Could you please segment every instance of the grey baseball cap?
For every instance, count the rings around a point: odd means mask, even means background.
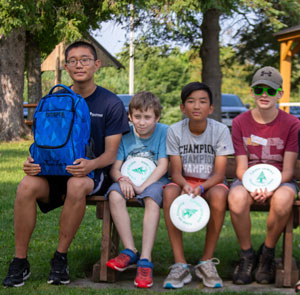
[[[279,71],[273,67],[267,66],[258,70],[254,75],[252,79],[252,82],[251,87],[253,87],[257,85],[266,85],[272,87],[273,89],[277,89],[282,87],[282,81],[283,83],[282,77]]]

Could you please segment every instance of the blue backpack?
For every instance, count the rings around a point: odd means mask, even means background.
[[[84,98],[77,94],[68,87],[59,83],[49,91],[49,94],[42,98],[35,111],[33,121],[33,128],[34,142],[30,147],[30,153],[35,162],[41,166],[41,171],[38,175],[71,175],[65,169],[67,165],[72,165],[75,160],[81,158],[91,159],[90,141],[91,125],[90,113],[88,106]],[[57,87],[61,87],[65,90],[53,93],[52,91]],[[93,171],[88,176],[93,178]]]

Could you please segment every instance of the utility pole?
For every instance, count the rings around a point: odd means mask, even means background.
[[[133,95],[134,93],[134,7],[132,3],[130,5],[130,42],[129,55],[130,53],[129,60],[129,94]]]

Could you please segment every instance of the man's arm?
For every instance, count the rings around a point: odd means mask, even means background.
[[[246,171],[248,168],[248,159],[247,155],[240,155],[235,157],[236,163],[236,177],[240,180],[242,180],[243,175]]]
[[[171,176],[172,182],[173,182],[179,185],[185,193],[191,194],[193,190],[192,187],[191,187],[183,176],[182,173],[182,161],[180,156],[178,155],[171,155],[170,158],[170,162]]]
[[[66,167],[66,170],[74,176],[81,177],[85,176],[93,170],[106,167],[114,163],[116,157],[122,134],[118,134],[105,137],[105,152],[95,159],[89,160],[82,158],[75,160],[73,164]]]
[[[297,153],[293,152],[286,152],[285,151],[283,160],[282,179],[282,183],[291,181],[294,175],[295,167],[297,159]]]
[[[227,156],[225,155],[221,155],[223,156],[216,156],[215,161],[214,168],[214,172],[213,176],[209,178],[204,182],[203,181],[202,185],[205,191],[217,184],[223,182],[225,177],[227,161]],[[197,186],[194,190],[194,194],[196,195],[200,195],[201,193],[201,189],[198,187]]]
[[[133,198],[135,195],[133,184],[129,177],[123,176],[122,176],[121,172],[121,168],[123,163],[124,162],[120,160],[116,160],[112,166],[110,172],[111,177],[115,182],[119,182],[120,188],[125,198],[128,199]]]

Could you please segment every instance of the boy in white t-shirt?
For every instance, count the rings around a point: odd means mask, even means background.
[[[222,287],[223,283],[217,272],[215,265],[219,263],[218,259],[213,257],[214,252],[223,223],[225,217],[228,188],[224,183],[227,159],[227,155],[234,154],[229,129],[223,124],[207,117],[213,112],[212,95],[210,88],[202,82],[192,82],[184,87],[181,94],[182,103],[180,107],[182,112],[187,118],[170,126],[167,136],[167,153],[170,158],[172,182],[164,188],[163,202],[164,216],[175,260],[175,264],[171,266],[171,271],[163,283],[164,288],[181,288],[185,283],[189,283],[192,278],[189,268],[184,256],[182,232],[174,226],[171,221],[169,212],[172,202],[183,193],[187,194],[200,195],[206,199],[210,206],[211,216],[207,226],[205,246],[203,254],[195,268],[196,276],[200,278],[206,287]]]

